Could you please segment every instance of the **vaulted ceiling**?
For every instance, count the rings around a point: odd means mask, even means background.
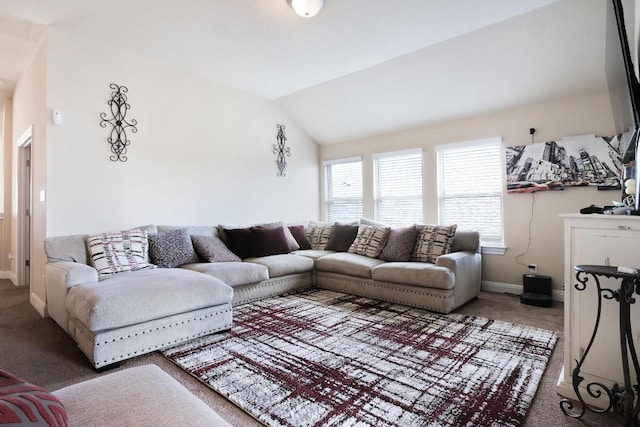
[[[324,9],[314,18],[297,17],[285,0],[108,0],[0,0],[0,91],[10,94],[46,26],[60,26],[83,38],[99,40],[148,58],[156,63],[180,67],[185,72],[272,100],[291,116],[318,143],[330,143],[453,120],[526,105],[596,92],[606,89],[604,70],[605,1],[599,0],[326,0]]]

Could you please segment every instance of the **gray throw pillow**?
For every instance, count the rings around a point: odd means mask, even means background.
[[[149,255],[152,263],[161,268],[173,268],[185,264],[198,262],[199,259],[195,251],[189,235],[185,228],[181,228],[149,236]]]
[[[379,257],[382,260],[392,262],[403,262],[410,261],[411,257],[416,241],[418,233],[418,229],[414,225],[406,227],[396,228],[391,230],[386,243]]]
[[[213,263],[214,262],[239,262],[242,260],[228,248],[220,238],[214,236],[192,235],[191,238],[194,248],[199,258],[204,261]]]
[[[335,223],[334,228],[330,236],[325,249],[340,252],[347,252],[355,239],[358,232],[358,225]]]

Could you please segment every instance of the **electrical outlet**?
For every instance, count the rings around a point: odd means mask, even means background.
[[[530,274],[531,273],[537,273],[537,264],[530,264],[528,266]]]

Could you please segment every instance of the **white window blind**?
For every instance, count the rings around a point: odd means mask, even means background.
[[[410,150],[398,152],[384,153],[374,155],[374,191],[375,219],[388,225],[399,226],[423,222],[423,204],[422,191],[423,187],[422,172],[422,150]]]
[[[464,143],[436,146],[438,174],[438,194],[439,224],[458,224],[458,228],[478,230],[484,245],[503,245],[503,219],[502,198],[503,178],[502,171],[504,167],[501,154],[501,138],[491,138]]]
[[[363,216],[363,190],[362,167],[362,159],[359,157],[324,162],[325,174],[325,212],[327,221],[351,221],[359,219]]]

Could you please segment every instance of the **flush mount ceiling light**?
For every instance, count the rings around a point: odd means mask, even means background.
[[[324,4],[324,0],[287,0],[292,8],[298,15],[302,17],[309,18],[314,16],[323,8]]]

